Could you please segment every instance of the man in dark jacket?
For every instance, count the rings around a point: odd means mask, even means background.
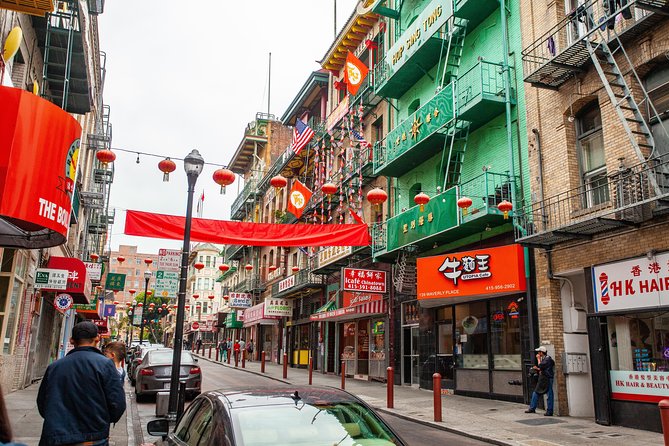
[[[99,340],[97,327],[89,320],[74,325],[70,342],[76,347],[63,358],[49,365],[40,386],[37,398],[37,403],[40,415],[44,418],[40,446],[52,446],[82,443],[93,446],[102,446],[108,444],[110,424],[119,421],[126,408],[124,390],[113,362],[102,354],[97,347]]]
[[[546,390],[547,400],[545,416],[552,416],[554,407],[553,383],[554,379],[554,370],[555,362],[548,354],[545,346],[541,346],[535,350],[536,352],[537,365],[532,367],[540,376],[540,380],[542,378],[547,379],[548,383],[544,383],[542,387],[547,387]],[[534,413],[538,404],[539,398],[543,398],[543,392],[541,395],[536,388],[532,395],[530,406],[524,413]]]

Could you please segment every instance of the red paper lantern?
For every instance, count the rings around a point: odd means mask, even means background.
[[[190,309],[190,305],[185,305],[185,309],[188,310]]]
[[[116,158],[116,156],[111,150],[103,149],[105,150],[100,150],[96,153],[96,157],[101,164],[102,164],[103,168],[106,168],[107,164],[114,162]]]
[[[337,186],[334,184],[330,182],[323,184],[322,188],[322,192],[327,195],[332,195],[336,193],[337,191]]]
[[[220,194],[225,194],[225,187],[233,183],[235,178],[235,174],[229,169],[222,168],[217,170],[213,174],[213,178],[214,182],[221,186]]]
[[[143,303],[141,302],[140,302],[136,305],[139,307],[143,307]]]
[[[197,262],[192,266],[199,271],[203,269],[205,265],[204,264],[200,262]]]
[[[294,273],[299,271],[300,270],[299,266],[293,266],[291,269]]]
[[[166,302],[165,304],[164,302],[161,306],[162,308],[166,308],[167,306]]]
[[[226,302],[227,301],[229,300],[229,295],[224,295],[223,298]]]
[[[102,286],[98,285],[95,287],[95,288],[97,292],[100,292],[102,290]]]
[[[113,304],[117,306],[118,304],[119,306],[119,301],[114,301]]]
[[[159,307],[157,310],[158,313],[161,313],[162,312],[162,308]]]
[[[113,290],[114,295],[116,295],[119,291],[120,290]]]
[[[153,295],[153,291],[152,290],[148,290],[146,294],[147,296],[151,296]]]
[[[95,253],[91,253],[90,256],[90,257],[93,262],[97,262],[98,258],[99,260],[99,255]]]
[[[287,186],[287,179],[281,175],[277,175],[273,177],[272,177],[270,181],[270,185],[274,187],[275,189],[279,190],[282,188]]]
[[[121,264],[125,261],[125,257],[120,255],[117,258],[118,263]]]
[[[424,206],[430,201],[430,197],[426,194],[422,192],[419,192],[414,198],[414,202],[419,205],[420,209],[420,213],[424,211]]]
[[[383,190],[379,188],[371,189],[367,194],[367,200],[372,204],[378,206],[382,204],[386,201],[388,197],[387,193]]]
[[[230,268],[230,266],[228,264],[224,263],[220,265],[219,266],[219,270],[223,273],[227,272]]]
[[[163,179],[164,183],[169,181],[169,174],[174,171],[176,170],[176,165],[174,161],[172,161],[168,156],[167,158],[159,162],[158,166],[160,171],[164,173]]]
[[[210,295],[207,297],[211,300],[213,300],[215,297],[215,295]]]
[[[149,305],[149,307],[153,308],[154,306],[155,308],[155,303],[151,302]]]
[[[176,304],[172,305],[172,307],[173,309],[177,309],[179,307],[177,306],[179,305]]]
[[[473,203],[470,197],[461,197],[457,202],[457,206],[462,209],[462,214],[466,216],[468,212],[468,208],[471,207],[472,203]]]
[[[149,258],[145,258],[144,261],[144,263],[148,266],[152,264],[153,262],[153,260]]]
[[[272,265],[268,267],[268,270],[271,272],[273,272],[277,270],[277,266],[276,265]]]
[[[513,210],[513,206],[512,203],[506,200],[504,200],[497,205],[498,209],[502,212],[503,212],[504,219],[508,219],[509,212]]]
[[[194,294],[193,293],[192,298],[197,300],[199,298],[199,294]]]
[[[252,271],[253,269],[253,265],[249,264],[246,264],[245,266],[245,270],[248,272]]]
[[[130,302],[126,302],[126,306],[129,307],[133,306],[132,305],[132,303]]]
[[[135,294],[136,292],[136,290],[134,289],[129,289],[128,291],[131,296]]]

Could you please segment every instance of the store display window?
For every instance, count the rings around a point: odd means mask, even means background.
[[[403,303],[402,323],[403,325],[418,324],[419,322],[419,309],[418,304],[415,300],[414,302]]]
[[[343,345],[342,360],[354,360],[355,356],[356,322],[347,322],[343,324]]]
[[[455,305],[456,332],[457,352],[459,356],[457,364],[463,368],[480,369],[484,369],[488,368],[488,332],[487,303],[484,301]]]
[[[493,368],[501,370],[520,370],[522,365],[521,356],[521,329],[520,304],[517,300],[516,295],[508,298],[501,298],[490,301],[490,327],[491,349],[493,360]]]
[[[370,354],[370,359],[375,360],[385,360],[385,321],[374,321],[372,324],[372,337],[373,341]]]

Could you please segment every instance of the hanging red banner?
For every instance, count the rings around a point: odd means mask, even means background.
[[[367,225],[353,224],[310,225],[306,224],[275,224],[203,219],[193,218],[190,237],[192,241],[234,245],[299,247],[314,246],[368,246],[371,241]],[[168,239],[183,240],[185,217],[128,210],[126,214],[124,234],[129,235]]]

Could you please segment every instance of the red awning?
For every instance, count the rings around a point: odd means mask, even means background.
[[[277,224],[214,220],[193,218],[191,230],[191,240],[195,241],[222,244],[256,246],[289,246],[294,247],[317,246],[369,246],[371,241],[367,225],[363,224],[331,224],[323,225],[301,224]],[[124,234],[129,235],[168,239],[183,240],[185,217],[128,210],[126,214]]]
[[[312,314],[309,320],[316,321],[342,321],[361,318],[379,314],[388,314],[388,309],[387,300],[381,301],[373,301],[362,305],[351,307],[347,307],[325,312]]]
[[[87,276],[87,272],[85,264],[79,259],[75,258],[50,256],[47,268],[60,269],[64,269],[68,271],[68,275],[67,286],[65,290],[52,290],[45,288],[41,290],[52,291],[60,294],[62,293],[71,295],[75,304],[90,304],[91,283]],[[96,315],[96,319],[100,316]]]

